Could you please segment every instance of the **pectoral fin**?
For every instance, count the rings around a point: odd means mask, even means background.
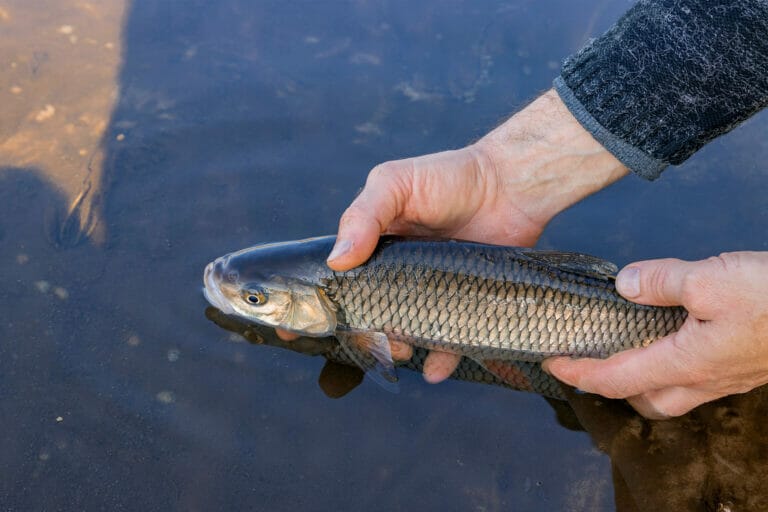
[[[395,393],[399,391],[397,375],[391,353],[388,339],[385,333],[355,330],[339,330],[335,334],[345,352],[371,378],[385,389]]]

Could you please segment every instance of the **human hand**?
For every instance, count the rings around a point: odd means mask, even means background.
[[[618,291],[628,299],[643,304],[662,306],[683,305],[690,314],[680,330],[643,348],[627,350],[604,360],[588,359],[553,358],[545,361],[544,368],[557,378],[581,390],[613,398],[626,398],[633,407],[646,417],[658,419],[681,415],[701,404],[727,395],[746,392],[768,382],[768,252],[734,252],[696,262],[667,259],[646,261],[630,264],[619,273],[616,284]]]
[[[554,91],[549,91],[476,143],[462,149],[384,163],[375,167],[369,174],[365,187],[341,217],[335,248],[327,261],[333,270],[344,271],[364,263],[371,255],[382,233],[447,237],[504,245],[530,246],[534,244],[551,218],[572,204],[625,175],[627,169],[600,145],[573,117]],[[424,363],[424,378],[430,382],[438,382],[450,376],[461,358],[452,354],[432,352]],[[393,358],[410,359],[411,347],[392,341]]]

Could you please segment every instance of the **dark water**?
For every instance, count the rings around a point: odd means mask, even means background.
[[[623,405],[588,396],[571,396],[573,411],[559,414],[540,396],[483,385],[452,382],[430,387],[417,374],[402,374],[401,394],[391,396],[367,381],[339,400],[327,398],[316,382],[324,361],[276,348],[243,344],[205,318],[201,282],[203,265],[218,255],[263,241],[292,239],[334,232],[338,217],[362,184],[369,169],[381,161],[456,147],[475,139],[551,85],[562,59],[609,26],[631,3],[622,1],[283,2],[135,0],[127,6],[120,33],[122,51],[115,103],[103,136],[103,243],[74,242],[67,230],[51,231],[51,215],[69,203],[47,168],[0,162],[0,491],[0,510],[573,510],[764,510],[768,499],[761,483],[768,465],[768,436],[763,427],[768,407],[764,389],[707,406],[682,419],[663,423],[645,422]],[[767,117],[761,114],[652,184],[631,177],[562,214],[546,231],[540,245],[596,254],[620,263],[656,256],[700,258],[728,250],[765,249],[768,218]],[[55,101],[62,84],[50,76],[37,82],[30,74],[29,109]],[[0,8],[0,42],[4,26],[14,22],[12,7]],[[30,37],[30,52],[60,55]],[[39,2],[67,16],[66,3]],[[4,73],[9,73],[14,56],[2,55]]]

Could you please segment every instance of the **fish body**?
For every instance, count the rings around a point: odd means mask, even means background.
[[[455,241],[392,237],[383,237],[370,259],[364,265],[345,272],[334,272],[324,263],[336,239],[332,236],[251,247],[215,260],[205,271],[206,296],[215,307],[253,321],[310,336],[336,336],[343,346],[355,346],[357,353],[371,354],[356,361],[384,386],[396,380],[387,341],[395,339],[420,347],[456,353],[473,359],[495,374],[503,373],[503,361],[539,361],[549,356],[605,357],[625,349],[645,346],[680,328],[685,319],[685,309],[674,307],[652,307],[628,302],[616,292],[614,283],[615,265],[588,255]]]
[[[210,307],[205,310],[206,317],[224,329],[238,334],[253,345],[276,347],[309,356],[320,356],[326,359],[326,363],[319,377],[320,386],[327,394],[329,389],[335,390],[334,399],[356,388],[362,378],[351,378],[349,372],[338,372],[337,365],[343,365],[353,368],[363,376],[356,362],[367,354],[358,354],[353,358],[348,353],[355,350],[354,346],[342,347],[335,337],[301,337],[288,341],[279,338],[274,329],[231,315],[225,315],[218,308]],[[542,370],[540,364],[526,361],[510,361],[509,366],[514,368],[515,379],[510,379],[512,372],[508,371],[504,380],[493,374],[469,358],[462,358],[449,378],[466,382],[499,386],[521,391],[533,392],[548,398],[566,400],[558,381]],[[397,370],[404,369],[422,373],[428,350],[420,347],[414,347],[410,359],[396,362]]]

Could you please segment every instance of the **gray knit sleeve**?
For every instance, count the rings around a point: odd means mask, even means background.
[[[710,140],[728,131],[753,114],[768,105],[768,0],[640,0],[606,33],[566,60],[561,75],[554,81],[555,88],[572,113],[593,136],[635,173],[647,179],[656,179],[667,165],[681,163]]]

